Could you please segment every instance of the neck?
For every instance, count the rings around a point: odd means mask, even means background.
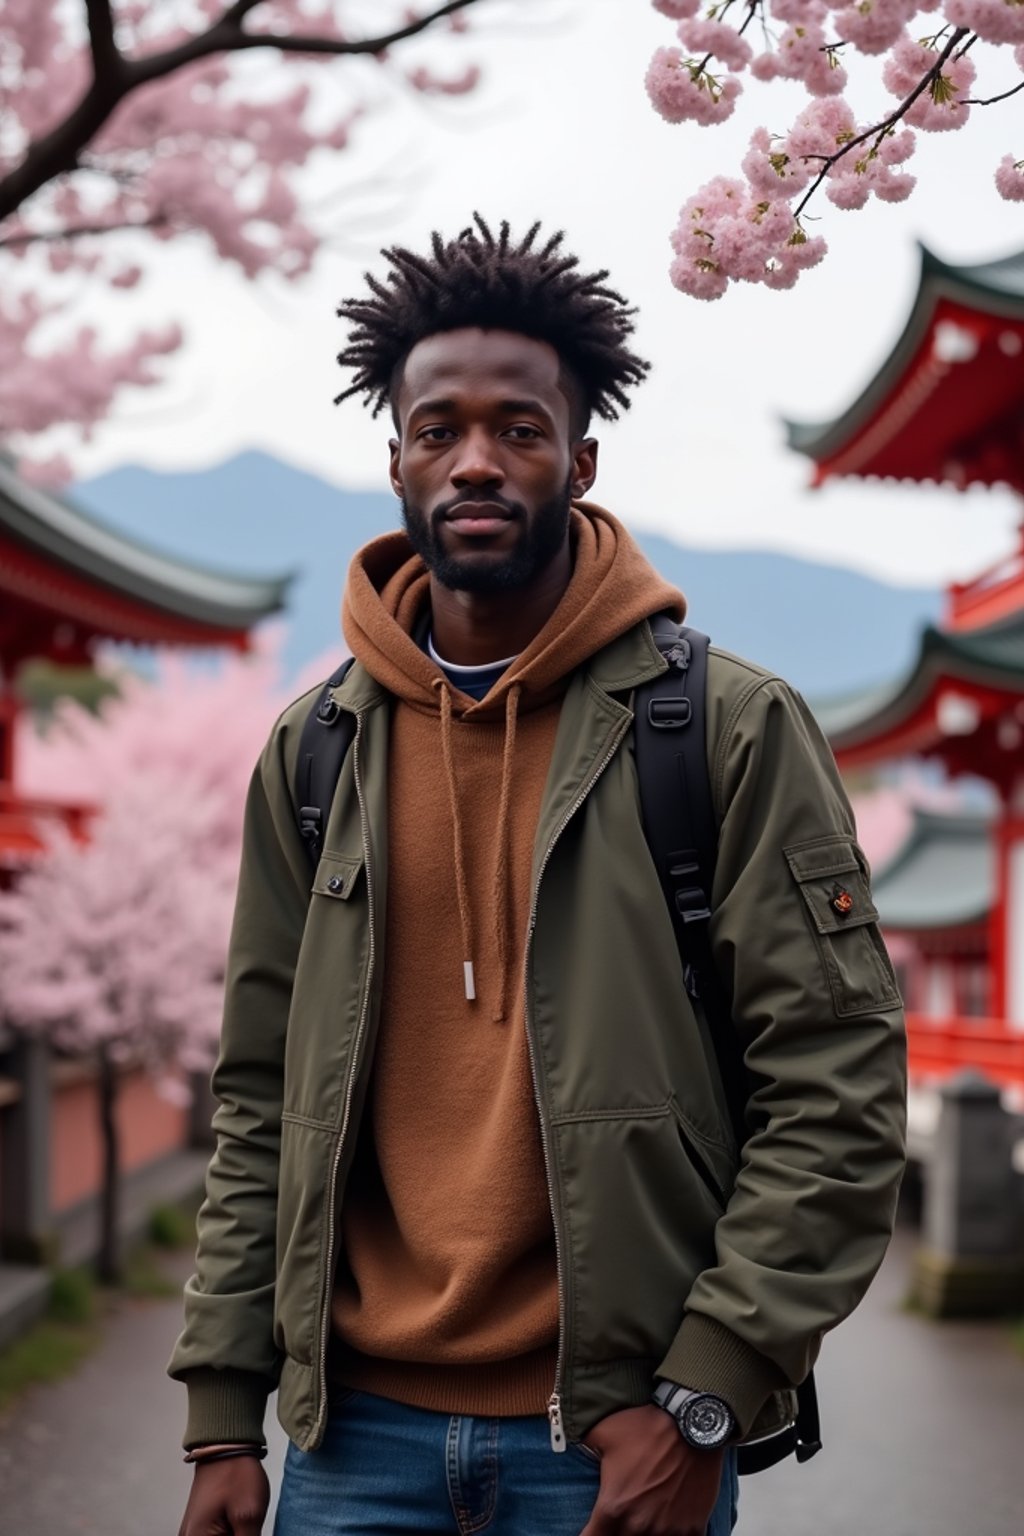
[[[454,666],[478,666],[522,652],[542,629],[556,609],[568,585],[572,570],[568,539],[556,556],[528,587],[493,593],[473,593],[444,587],[431,575],[432,634],[435,647]]]

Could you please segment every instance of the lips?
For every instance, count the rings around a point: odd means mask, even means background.
[[[463,502],[455,505],[444,516],[444,521],[457,533],[476,537],[498,534],[513,520],[511,514],[497,503]]]

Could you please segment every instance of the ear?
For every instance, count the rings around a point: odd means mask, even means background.
[[[594,437],[579,440],[574,446],[572,470],[571,493],[573,500],[579,500],[586,496],[596,479],[599,443]]]
[[[395,494],[400,500],[404,498],[404,483],[401,475],[400,464],[401,445],[399,439],[392,437],[389,441],[389,476],[391,485]]]

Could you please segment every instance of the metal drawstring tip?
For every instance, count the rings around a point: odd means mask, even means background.
[[[466,961],[463,968],[464,970],[465,994],[467,1000],[472,1001],[476,1000],[474,969],[472,961]]]

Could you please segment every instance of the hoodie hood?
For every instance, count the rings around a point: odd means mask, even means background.
[[[496,719],[505,713],[507,695],[514,688],[522,710],[545,701],[581,664],[636,624],[662,611],[681,621],[687,608],[682,594],[658,574],[620,521],[595,504],[577,503],[570,512],[574,564],[571,579],[554,613],[482,702],[456,692],[451,693],[451,712],[459,718]],[[343,634],[354,656],[380,685],[414,707],[439,712],[439,669],[413,637],[429,601],[429,572],[402,531],[373,540],[352,559],[342,610]]]

